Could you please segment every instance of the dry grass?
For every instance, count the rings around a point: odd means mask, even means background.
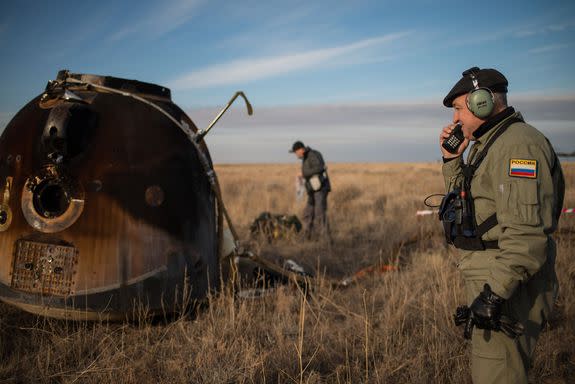
[[[182,318],[167,324],[155,324],[144,321],[138,324],[76,323],[44,319],[22,313],[4,305],[0,305],[0,381],[10,383],[46,382],[83,383],[157,383],[470,383],[467,345],[450,319],[455,306],[463,302],[462,282],[455,268],[457,253],[443,245],[436,217],[416,217],[414,211],[425,208],[421,202],[426,195],[443,191],[440,164],[335,164],[330,166],[333,189],[330,199],[330,222],[334,237],[333,247],[317,242],[284,241],[277,245],[255,244],[264,256],[271,258],[289,258],[314,266],[321,276],[311,295],[305,295],[295,286],[283,286],[256,300],[234,299],[229,293],[216,296],[191,319]],[[563,217],[558,235],[559,252],[557,266],[561,287],[561,296],[556,317],[540,340],[532,374],[533,382],[566,383],[575,376],[575,235],[575,217],[572,213]],[[243,238],[248,238],[249,225],[261,211],[300,214],[304,203],[295,200],[294,176],[298,165],[234,165],[217,167],[227,206]],[[357,269],[380,262],[397,263],[401,269],[381,275],[373,275],[346,289],[335,289],[328,283],[348,275]],[[575,164],[565,164],[567,179],[566,207],[575,207]]]

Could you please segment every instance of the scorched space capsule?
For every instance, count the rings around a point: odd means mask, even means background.
[[[44,93],[35,98],[15,115],[0,137],[0,300],[30,312],[57,318],[88,319],[122,319],[134,317],[140,309],[149,314],[178,312],[189,300],[203,299],[211,289],[217,289],[220,279],[218,256],[222,222],[217,185],[208,150],[202,138],[206,131],[199,131],[189,117],[171,101],[171,91],[165,87],[133,80],[60,71],[56,80],[49,82]]]

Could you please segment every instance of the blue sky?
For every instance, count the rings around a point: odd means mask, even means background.
[[[198,126],[204,127],[237,90],[243,90],[255,108],[252,118],[236,107],[222,119],[206,139],[216,162],[245,162],[294,161],[286,151],[296,138],[323,152],[328,161],[421,161],[438,159],[437,138],[440,127],[450,121],[450,111],[440,105],[444,95],[459,78],[462,71],[472,66],[498,68],[510,81],[510,103],[522,111],[527,120],[542,130],[559,150],[572,151],[575,147],[575,1],[394,1],[213,1],[195,0],[70,2],[72,1],[19,1],[0,4],[0,84],[0,130],[7,124],[13,114],[42,91],[47,81],[54,78],[60,69],[135,79],[171,87],[173,101],[189,113]]]

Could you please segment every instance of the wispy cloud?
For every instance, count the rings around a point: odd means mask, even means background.
[[[547,45],[531,49],[527,52],[534,54],[546,53],[559,50],[564,49],[569,47],[569,44],[551,44]]]
[[[575,20],[561,23],[542,25],[539,23],[533,23],[517,25],[511,25],[497,29],[488,30],[484,33],[478,34],[468,38],[460,40],[449,40],[444,46],[457,46],[475,44],[481,44],[500,40],[519,39],[530,38],[536,36],[564,32],[575,28]]]
[[[111,40],[118,40],[138,34],[157,37],[169,32],[177,28],[188,21],[195,15],[197,10],[206,1],[202,0],[172,0],[160,2],[158,6],[149,9],[144,13],[139,16],[139,20],[128,21],[128,25],[118,31],[111,36]]]
[[[317,67],[329,61],[332,65],[335,60],[344,59],[352,53],[356,54],[354,60],[359,60],[357,53],[402,39],[408,36],[412,32],[400,32],[373,38],[365,39],[352,43],[335,47],[312,50],[285,55],[258,58],[234,60],[228,63],[218,64],[192,72],[168,82],[168,86],[174,89],[188,89],[201,88],[229,84],[235,84],[277,76],[288,73]],[[369,57],[365,60],[374,60]]]
[[[557,23],[543,26],[539,25],[540,26],[533,25],[520,28],[514,32],[515,37],[523,38],[528,37],[545,34],[563,32],[575,28],[575,20],[562,23]]]
[[[229,9],[225,10],[226,15],[231,15],[229,21],[233,23],[248,24],[249,28],[237,30],[225,39],[218,42],[218,47],[229,51],[240,50],[250,53],[256,46],[260,55],[273,54],[280,45],[285,53],[295,49],[302,50],[321,39],[332,38],[341,32],[340,18],[336,15],[326,16],[326,6],[322,2],[290,1],[290,7],[285,7],[283,2],[270,0],[265,2],[257,1],[250,6],[243,3],[230,2]],[[276,9],[282,9],[282,12],[277,12]]]
[[[331,104],[256,108],[253,115],[248,117],[242,107],[231,109],[206,138],[215,163],[295,161],[287,150],[295,140],[300,139],[305,143],[321,150],[329,161],[432,161],[440,158],[437,139],[440,128],[452,120],[451,110],[443,107],[438,99],[433,104],[424,99],[407,102],[358,104]],[[512,94],[511,104],[532,124],[544,133],[558,150],[572,151],[575,138],[573,108],[575,94],[542,97],[535,94]],[[189,115],[199,127],[205,127],[219,111],[215,108],[189,109]]]

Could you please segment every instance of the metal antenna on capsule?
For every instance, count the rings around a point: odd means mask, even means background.
[[[227,110],[239,95],[243,98],[246,104],[247,108],[248,115],[252,116],[253,112],[252,107],[244,93],[241,91],[237,91],[227,104],[214,119],[209,125],[208,127],[198,132],[195,138],[196,142],[200,142],[203,138]]]

